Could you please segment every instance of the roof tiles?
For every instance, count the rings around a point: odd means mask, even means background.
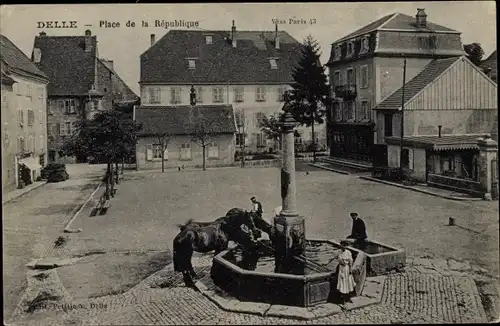
[[[0,57],[9,67],[13,68],[18,69],[26,73],[30,74],[46,79],[47,77],[44,72],[39,69],[16,45],[5,36],[0,34],[0,42],[1,46]]]

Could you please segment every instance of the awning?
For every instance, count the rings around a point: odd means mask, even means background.
[[[410,147],[428,149],[435,151],[445,151],[468,150],[476,150],[479,148],[477,144],[478,139],[484,137],[484,135],[472,135],[445,135],[440,137],[438,136],[409,136],[403,138],[403,146]],[[385,138],[386,143],[390,145],[400,145],[400,138],[392,136]]]
[[[28,157],[30,158],[25,158],[20,160],[19,163],[26,166],[26,167],[32,171],[34,171],[42,168],[42,167],[39,163],[38,159],[36,158]]]

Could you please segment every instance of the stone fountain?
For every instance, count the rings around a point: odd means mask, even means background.
[[[330,281],[336,279],[337,256],[340,252],[340,243],[330,240],[314,240],[306,239],[304,217],[297,212],[294,143],[294,128],[298,125],[290,112],[286,112],[284,119],[280,125],[282,134],[283,146],[281,181],[282,210],[279,215],[275,217],[273,223],[276,231],[274,246],[269,250],[265,250],[257,255],[248,255],[239,247],[224,251],[214,257],[211,272],[211,277],[215,285],[233,297],[241,301],[300,307],[309,307],[328,302],[336,295],[335,283]],[[360,295],[363,290],[367,269],[367,255],[357,248],[348,247],[354,258],[353,273],[356,283],[356,295]],[[269,240],[266,247],[272,247]]]

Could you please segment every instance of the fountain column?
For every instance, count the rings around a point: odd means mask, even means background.
[[[303,254],[305,250],[305,227],[304,218],[298,214],[296,206],[295,158],[294,147],[294,129],[298,124],[295,120],[290,112],[286,112],[284,119],[280,124],[283,142],[282,147],[281,189],[282,205],[282,210],[279,216],[274,218],[274,225],[277,232],[274,242],[275,250],[275,272],[280,273],[285,273],[297,264],[293,257]]]

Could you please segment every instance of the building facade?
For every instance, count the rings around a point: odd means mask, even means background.
[[[333,43],[328,64],[329,72],[329,81],[332,86],[332,94],[334,101],[331,111],[328,131],[331,156],[371,161],[371,150],[374,144],[383,144],[385,140],[384,123],[391,124],[394,117],[388,117],[382,110],[374,111],[373,108],[403,85],[403,61],[406,60],[406,80],[410,80],[422,71],[433,59],[459,56],[463,54],[460,32],[427,21],[427,16],[423,9],[419,9],[416,16],[412,17],[399,13],[388,15]]]
[[[486,74],[496,83],[497,83],[497,52],[496,50],[491,53],[489,57],[481,62],[480,66],[485,73]]]
[[[103,59],[99,59],[99,55],[96,36],[92,36],[88,29],[83,36],[47,36],[45,32],[41,32],[39,36],[35,37],[32,59],[49,78],[47,116],[48,114],[49,154],[49,161],[59,161],[64,162],[85,161],[86,158],[64,157],[60,151],[61,147],[65,140],[69,138],[75,130],[76,122],[85,119],[91,119],[97,112],[113,109],[113,104],[118,101],[128,101],[137,99],[136,95],[123,81],[115,71],[113,61]]]
[[[47,142],[46,101],[48,78],[20,49],[5,36],[0,35],[1,47],[1,56],[2,92],[1,114],[2,122],[2,190],[6,192],[30,184],[40,176],[41,168],[47,163]]]
[[[163,167],[203,166],[203,147],[205,147],[205,166],[213,166],[228,165],[234,163],[236,144],[235,140],[236,124],[233,107],[229,105],[197,105],[191,106],[171,106],[143,107],[137,110],[135,114],[136,122],[142,126],[136,148],[136,155],[137,169],[161,169],[163,157]]]
[[[156,43],[154,34],[151,38],[151,47],[141,55],[141,91],[142,107],[167,106],[181,106],[190,104],[190,88],[194,87],[196,94],[196,103],[204,105],[233,105],[236,114],[238,129],[236,140],[238,148],[244,140],[247,151],[254,152],[266,151],[277,146],[265,138],[259,123],[262,117],[281,112],[284,92],[291,88],[293,68],[299,60],[302,45],[287,33],[282,31],[271,32],[237,31],[233,21],[232,31],[190,31],[174,30],[169,32]],[[311,139],[310,128],[301,127],[298,132],[302,134],[296,141],[307,141]],[[316,138],[326,139],[324,124],[316,128]]]

